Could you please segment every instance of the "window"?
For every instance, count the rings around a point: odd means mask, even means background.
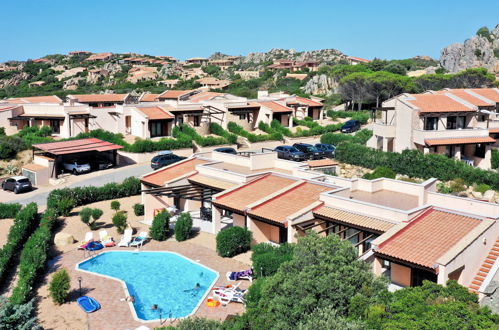
[[[449,129],[461,129],[465,128],[466,118],[465,116],[450,116],[448,117],[447,118],[447,124],[446,128]]]
[[[475,154],[474,152],[475,157],[484,158],[485,158],[486,148],[486,144],[481,143],[483,144],[477,144],[475,150]]]
[[[438,130],[438,117],[424,117],[424,130]]]
[[[53,133],[58,134],[60,133],[60,121],[58,120],[50,120],[50,126],[51,128]]]
[[[159,121],[151,121],[150,123],[149,121],[150,129],[150,136],[153,137],[162,136],[162,128],[163,126],[161,122]]]
[[[199,116],[193,116],[193,126],[198,127],[200,126],[200,121],[201,117]]]
[[[247,115],[248,114],[242,113],[240,114],[239,115],[239,119],[242,120],[246,120]]]

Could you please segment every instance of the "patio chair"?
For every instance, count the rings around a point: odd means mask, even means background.
[[[219,300],[223,307],[224,306],[225,306],[231,302],[236,302],[240,303],[245,304],[244,295],[244,293],[237,292],[233,291],[216,291],[215,290],[214,295]]]
[[[81,243],[79,247],[78,245],[78,249],[85,250],[88,243],[94,240],[93,237],[93,232],[87,232],[83,241],[82,244]]]
[[[139,247],[143,246],[143,243],[148,240],[148,233],[146,232],[140,232],[138,236],[133,239],[133,241],[128,245],[131,247]]]
[[[250,280],[248,281],[252,282],[252,280],[253,270],[251,269],[248,270],[245,270],[237,272],[227,272],[226,276],[229,281],[236,281],[240,279]]]
[[[123,247],[128,247],[130,243],[132,240],[132,233],[133,233],[132,229],[126,229],[124,232],[124,234],[118,244],[118,246]]]

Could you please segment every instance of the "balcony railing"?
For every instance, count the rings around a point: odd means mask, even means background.
[[[489,135],[487,129],[481,128],[467,128],[465,129],[457,129],[435,130],[413,130],[413,142],[419,144],[424,145],[426,139],[438,139],[453,138],[476,137],[486,137]]]
[[[393,125],[387,125],[383,123],[377,122],[376,121],[373,125],[373,133],[374,135],[389,138],[395,137],[395,126]]]

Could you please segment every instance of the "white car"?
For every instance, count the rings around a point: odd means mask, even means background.
[[[85,162],[81,160],[71,160],[71,161],[63,163],[64,170],[68,172],[72,172],[74,174],[78,174],[86,172],[90,172],[91,168],[88,162]]]

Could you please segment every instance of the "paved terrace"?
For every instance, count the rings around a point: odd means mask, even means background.
[[[357,200],[370,203],[401,210],[410,210],[414,208],[418,207],[418,197],[414,195],[407,194],[389,190],[384,189],[374,192],[370,192],[359,190],[349,192],[349,197],[354,200]]]
[[[222,163],[211,164],[213,165],[209,165],[206,167],[210,167],[238,173],[245,174],[245,175],[250,174],[258,173],[267,172],[271,171],[279,173],[291,175],[292,173],[291,171],[279,168],[274,168],[276,167],[255,170],[251,170],[249,167],[245,166],[238,165],[226,162],[220,162]],[[297,163],[297,166],[301,164]]]

